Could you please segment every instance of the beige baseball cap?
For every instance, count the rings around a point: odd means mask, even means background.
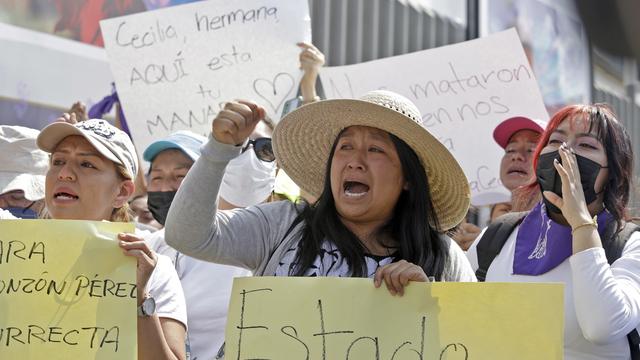
[[[53,152],[55,148],[64,138],[74,135],[83,136],[101,154],[115,163],[124,166],[132,180],[135,178],[138,168],[138,158],[133,143],[126,133],[102,119],[90,119],[75,124],[71,124],[64,122],[56,122],[49,125],[43,129],[37,139],[37,145],[43,150],[49,153]]]

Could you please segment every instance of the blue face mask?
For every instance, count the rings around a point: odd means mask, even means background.
[[[9,211],[13,216],[14,216],[21,219],[37,219],[38,215],[36,211],[35,211],[30,208],[33,204],[33,203],[26,208],[10,207],[3,210]]]

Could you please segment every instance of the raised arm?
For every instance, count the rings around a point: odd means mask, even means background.
[[[320,100],[316,93],[316,83],[320,68],[325,64],[325,56],[319,49],[312,44],[303,42],[297,44],[302,50],[299,57],[300,63],[300,67],[303,71],[303,75],[300,82],[300,87],[303,104],[305,104]]]
[[[265,113],[264,109],[251,102],[240,101],[227,103],[213,121],[211,137],[202,150],[202,155],[195,163],[182,183],[172,204],[166,222],[165,237],[167,244],[186,254],[203,260],[240,266],[254,270],[264,258],[265,247],[264,242],[268,236],[270,221],[261,209],[257,208],[218,211],[217,206],[219,189],[227,163],[241,152],[241,147]],[[249,246],[246,241],[253,242]]]

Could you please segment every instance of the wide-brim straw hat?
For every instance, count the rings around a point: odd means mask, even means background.
[[[404,141],[419,157],[425,169],[430,188],[430,193],[441,231],[449,230],[462,222],[468,210],[470,202],[470,190],[467,179],[462,169],[451,153],[430,133],[421,124],[421,115],[416,106],[405,97],[389,91],[377,90],[368,93],[359,99],[338,99],[315,102],[301,107],[286,115],[278,124],[273,133],[273,147],[278,163],[297,184],[312,195],[318,197],[323,190],[326,169],[330,152],[334,142],[341,131],[349,126],[366,126],[380,129],[394,135]]]

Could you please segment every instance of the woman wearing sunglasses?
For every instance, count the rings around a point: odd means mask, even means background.
[[[417,108],[408,99],[387,91],[374,91],[357,100],[346,99],[321,101],[300,107],[283,118],[274,132],[274,150],[279,164],[293,180],[319,199],[313,204],[282,201],[229,211],[219,211],[216,201],[226,164],[237,156],[257,123],[264,117],[264,110],[252,102],[229,102],[213,121],[212,136],[179,190],[167,220],[166,241],[180,251],[204,260],[238,266],[252,270],[255,275],[276,276],[344,276],[373,278],[376,287],[384,283],[392,294],[401,294],[409,281],[428,281],[429,277],[444,281],[476,281],[473,271],[461,250],[443,233],[462,221],[468,208],[470,195],[466,177],[457,162],[442,144],[419,124],[421,117]]]
[[[276,165],[272,147],[271,138],[273,130],[273,123],[264,119],[257,124],[248,141],[243,147],[239,156],[229,162],[220,188],[219,199],[219,209],[226,210],[245,207],[265,202],[270,198],[275,185]]]
[[[220,190],[218,209],[226,210],[258,204],[267,201],[271,201],[276,180],[276,165],[271,143],[271,138],[275,125],[266,115],[257,125],[249,137],[249,142],[242,148],[241,155],[231,161],[227,167]],[[301,95],[297,103],[306,104],[319,100],[316,91],[316,82],[320,68],[325,64],[324,54],[313,44],[302,42],[297,44],[301,49],[299,56],[300,67],[302,74],[299,86]],[[253,152],[247,150],[253,148]]]

